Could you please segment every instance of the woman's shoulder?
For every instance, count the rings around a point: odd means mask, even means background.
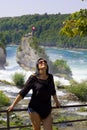
[[[53,74],[49,73],[49,78],[52,79],[53,79]]]
[[[30,75],[29,79],[36,79],[37,77],[36,73],[34,73]]]

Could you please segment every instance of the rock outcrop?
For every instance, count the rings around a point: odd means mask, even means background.
[[[41,48],[37,45],[35,45],[39,43],[34,42],[36,43],[34,43],[32,36],[26,36],[28,37],[23,37],[20,45],[17,51],[17,62],[23,69],[28,70],[35,70],[36,62],[38,58],[42,57],[46,59],[49,65],[49,69],[50,73],[52,73],[57,76],[59,77],[59,74],[60,76],[62,71],[62,77],[69,79],[71,78],[71,72],[65,73],[65,71],[64,68],[63,70],[61,66],[60,71],[60,73],[56,67],[56,73],[55,71],[55,67],[53,63],[51,62],[53,61],[50,61],[48,56],[46,54],[44,50],[44,49]],[[35,47],[30,47],[33,46]],[[58,76],[57,74],[58,72]],[[37,49],[38,48],[40,49]]]
[[[0,46],[0,70],[3,69],[5,69],[6,59],[6,54],[4,49]]]
[[[21,44],[18,49],[17,52],[17,62],[23,69],[27,70],[31,70],[35,68],[35,66],[36,62],[39,57],[37,53],[36,53],[34,49],[31,49],[33,48],[29,45],[32,44],[32,37],[23,37],[21,43]]]
[[[79,101],[79,99],[75,94],[71,93],[68,93],[61,97],[62,100],[66,100],[75,101]]]
[[[28,37],[23,37],[20,45],[17,51],[17,62],[23,69],[28,70],[34,70],[36,65],[36,61],[39,60],[37,59],[41,57],[46,59],[48,62],[49,66],[50,70],[49,68],[50,72],[54,73],[53,72],[53,65],[51,61],[49,59],[44,50],[45,49],[43,49],[39,47],[39,51],[37,48],[37,47],[34,49],[31,47],[33,43],[33,39],[32,36],[26,36]],[[43,50],[40,50],[41,49]]]

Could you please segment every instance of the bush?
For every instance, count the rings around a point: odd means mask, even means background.
[[[54,63],[54,64],[57,68],[60,73],[62,69],[63,72],[67,72],[65,73],[70,72],[71,74],[71,71],[68,65],[67,66],[67,62],[63,60],[56,60]]]
[[[24,85],[25,81],[25,75],[22,73],[18,73],[16,72],[13,76],[12,78],[15,85],[20,88]]]
[[[58,60],[60,59],[56,60],[53,64],[54,64],[54,71],[56,74],[57,75],[58,75],[65,78],[70,79],[72,78],[72,73],[70,67],[68,66],[66,61],[64,60]]]
[[[68,86],[68,91],[69,91],[73,93],[82,101],[87,101],[87,81],[82,81],[84,82],[78,83],[73,82],[75,83],[73,84],[69,87]]]
[[[0,91],[0,106],[5,106],[10,104],[10,99],[2,92],[4,91]]]

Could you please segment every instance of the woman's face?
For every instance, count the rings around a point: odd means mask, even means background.
[[[41,69],[47,70],[47,61],[42,59],[38,61],[38,69],[41,70],[43,70]]]

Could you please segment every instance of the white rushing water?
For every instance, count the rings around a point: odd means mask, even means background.
[[[66,61],[67,61],[67,63],[69,66],[72,72],[72,75],[73,79],[77,81],[77,82],[81,82],[83,80],[87,80],[87,50],[77,50],[63,49],[59,48],[61,49],[55,48],[51,48],[47,47],[45,48],[46,52],[51,60],[54,61],[57,59],[62,59]]]
[[[29,71],[26,71],[24,70],[17,64],[16,59],[16,54],[17,46],[9,46],[6,48],[7,52],[7,60],[8,66],[4,67],[7,69],[3,70],[0,70],[0,79],[2,80],[6,80],[10,82],[12,81],[12,76],[13,76],[15,72],[23,73],[25,76],[26,81],[27,79],[33,72]],[[61,84],[69,84],[69,81],[68,81],[63,78],[54,77],[54,80],[59,80]]]
[[[74,80],[75,80],[79,82],[83,80],[87,79],[87,50],[74,50],[64,49],[52,48],[46,47],[45,49],[47,54],[52,61],[55,61],[57,59],[61,59],[66,60],[71,69],[73,76]],[[19,72],[24,74],[25,76],[26,81],[27,79],[33,72],[29,71],[26,71],[21,68],[16,62],[16,54],[17,46],[9,46],[6,48],[7,52],[7,58],[8,66],[4,67],[7,69],[3,70],[0,70],[0,80],[5,80],[11,82],[12,80],[12,76],[13,76],[15,72]],[[15,93],[19,91],[20,90],[12,86],[12,89],[8,87],[10,86],[2,86],[4,85],[0,86],[0,90],[4,90],[4,92],[8,91],[9,93],[7,94]],[[64,79],[65,78],[59,78],[54,76],[54,80],[56,81],[60,81],[61,84],[68,85],[69,83],[69,81]],[[61,90],[60,92],[59,90],[58,95],[62,95],[64,94]]]
[[[74,81],[75,79],[78,83],[79,82],[83,80],[87,79],[87,50],[75,50],[63,49],[59,48],[61,49],[50,47],[46,47],[45,49],[47,54],[52,61],[55,61],[57,59],[62,59],[67,61],[67,63],[71,69],[73,75]],[[7,52],[7,60],[8,66],[4,68],[6,68],[6,70],[0,70],[0,79],[3,80],[12,81],[12,75],[16,72],[21,72],[25,74],[26,76],[26,80],[31,73],[32,75],[32,72],[30,71],[27,72],[20,67],[16,62],[16,54],[17,46],[9,46],[6,48]],[[60,80],[60,82],[64,84],[68,84],[68,81],[63,78],[54,77],[55,80]]]

